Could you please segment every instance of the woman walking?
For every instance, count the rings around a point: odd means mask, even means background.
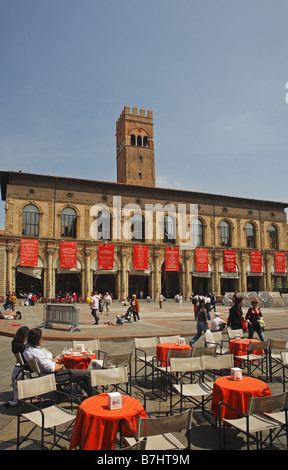
[[[205,333],[206,331],[209,327],[207,315],[207,311],[205,307],[205,299],[201,299],[198,307],[196,311],[197,322],[196,329],[197,327],[197,332],[195,336],[191,339],[190,344],[193,345],[201,336],[203,331]]]
[[[242,296],[236,296],[238,295],[235,296],[234,305],[230,308],[227,322],[227,326],[234,330],[242,329],[244,331],[243,332],[247,330],[247,326],[243,316],[242,307],[244,303],[244,300]]]
[[[140,323],[139,309],[140,310],[139,306],[139,302],[135,294],[133,294],[132,297],[130,304],[133,308],[133,316],[134,322],[138,321],[135,319],[137,318]]]
[[[260,341],[264,341],[263,326],[262,328],[261,324],[261,320],[263,325],[263,316],[261,310],[259,306],[259,302],[258,298],[253,298],[251,302],[251,305],[247,312],[245,319],[247,320],[248,324],[248,339],[252,339],[255,331],[258,335]]]

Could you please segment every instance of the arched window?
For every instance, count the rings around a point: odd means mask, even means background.
[[[231,245],[230,234],[230,227],[228,222],[226,221],[222,221],[220,225],[220,232],[221,246],[228,247],[232,246]]]
[[[139,134],[137,137],[137,146],[141,146],[142,148],[142,138]]]
[[[108,210],[104,210],[99,212],[97,220],[97,238],[100,240],[111,240],[111,215],[109,211]]]
[[[61,217],[61,236],[63,237],[76,238],[77,236],[77,215],[74,209],[70,208],[66,208],[62,210]]]
[[[148,138],[149,137],[145,136],[143,138],[143,145],[144,147],[148,147]]]
[[[256,248],[255,232],[255,228],[253,224],[249,222],[249,223],[246,224],[246,234],[247,248]]]
[[[167,243],[175,243],[176,239],[176,231],[175,222],[174,218],[168,215],[165,215],[164,218],[164,242]]]
[[[136,138],[134,134],[131,134],[131,145],[135,146],[136,144]]]
[[[138,212],[135,212],[131,218],[131,234],[132,232],[131,239],[133,241],[140,241],[144,242],[145,234],[145,219],[143,215]]]
[[[192,234],[193,244],[196,246],[203,246],[204,242],[203,237],[203,224],[201,220],[197,218],[192,220]]]
[[[24,207],[22,215],[22,235],[26,235],[37,236],[39,235],[39,211],[37,207],[31,204],[29,204]]]
[[[276,227],[272,225],[269,228],[270,246],[271,249],[278,249],[278,232]]]

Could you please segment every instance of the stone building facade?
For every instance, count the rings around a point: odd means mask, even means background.
[[[0,266],[1,272],[0,295],[4,296],[8,290],[20,292],[31,290],[41,292],[44,297],[54,298],[57,294],[76,291],[80,297],[89,296],[93,290],[113,292],[115,298],[126,297],[134,292],[140,297],[158,299],[161,291],[168,299],[181,292],[186,299],[194,292],[223,294],[228,291],[272,291],[287,288],[287,225],[285,209],[287,204],[279,202],[256,200],[155,187],[153,112],[126,107],[117,121],[116,133],[117,183],[40,175],[5,171],[0,172],[2,200],[6,201],[6,219],[4,232],[0,234]],[[38,266],[34,268],[20,266],[20,243],[22,238],[38,240]],[[60,240],[71,240],[77,242],[77,267],[68,269],[60,267]],[[99,269],[98,261],[99,243],[114,244],[114,268],[107,270]],[[148,247],[148,269],[141,271],[133,269],[133,245],[144,245]],[[167,246],[180,247],[179,271],[165,271],[165,250]],[[196,269],[195,247],[206,248],[208,255],[208,269],[205,273]],[[224,250],[234,250],[236,255],[236,272],[226,272],[224,268]],[[179,218],[180,211],[185,210],[184,229],[192,235],[193,243],[182,249],[182,242]],[[261,274],[251,272],[251,251],[261,252],[262,264]],[[279,273],[275,268],[275,256],[277,252],[285,253],[285,269]],[[147,207],[152,208],[149,214],[152,230],[147,237]],[[157,221],[156,205],[163,207],[163,220]],[[197,207],[197,214],[191,215],[191,206]],[[158,233],[159,223],[164,231]],[[124,227],[129,230],[124,235]]]

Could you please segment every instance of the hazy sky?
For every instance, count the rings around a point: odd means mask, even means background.
[[[287,0],[155,0],[0,0],[0,141],[1,169],[109,181],[116,181],[116,158],[115,131],[116,121],[125,105],[153,110],[157,185],[205,192],[288,202],[287,188],[288,106],[286,99],[288,76],[288,4]],[[4,204],[1,203],[0,228],[4,228]]]

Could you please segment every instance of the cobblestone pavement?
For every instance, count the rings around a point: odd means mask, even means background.
[[[65,346],[70,347],[72,340],[97,338],[101,340],[101,349],[111,354],[132,351],[134,347],[134,337],[164,336],[178,334],[189,339],[194,335],[196,323],[194,319],[193,308],[190,302],[183,302],[182,306],[173,302],[166,301],[160,310],[157,303],[140,303],[141,323],[126,323],[123,327],[104,325],[108,321],[115,322],[116,313],[123,313],[128,309],[115,302],[112,307],[110,315],[101,318],[98,326],[93,325],[93,319],[90,313],[88,305],[81,305],[80,312],[80,322],[81,332],[70,333],[69,331],[57,328],[43,330],[45,338],[43,346],[52,352],[53,356],[59,354]],[[2,365],[0,369],[0,450],[12,450],[16,449],[17,415],[17,407],[9,408],[3,407],[4,403],[12,398],[11,374],[15,361],[14,356],[11,351],[11,339],[20,326],[36,327],[42,322],[43,314],[43,305],[37,305],[33,307],[21,307],[23,316],[21,321],[1,320],[0,325],[0,351],[2,359]],[[199,413],[195,412],[191,436],[192,450],[211,450],[218,449],[218,431],[214,425]],[[266,324],[265,338],[280,339],[288,340],[288,309],[262,309]],[[147,409],[148,414],[155,415],[167,412],[167,403],[152,396],[148,385],[146,390],[148,394]],[[227,435],[227,448],[240,450],[245,449],[245,439],[240,435],[232,439],[235,433],[231,430]],[[282,392],[282,384],[279,377],[268,383],[273,394]],[[40,449],[36,439],[27,440],[26,449]],[[223,319],[227,318],[228,308],[220,305],[216,310],[220,311]],[[277,448],[285,449],[285,440],[277,443]],[[185,436],[181,433],[180,437],[185,443]]]

